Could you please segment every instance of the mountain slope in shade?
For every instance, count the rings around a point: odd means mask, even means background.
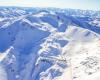
[[[84,80],[85,77],[85,80],[99,80],[100,78],[100,51],[100,45],[99,47],[100,41],[100,28],[99,24],[100,22],[100,18],[99,11],[85,11],[81,10],[65,9],[64,10],[53,8],[42,8],[44,9],[36,8],[28,8],[6,7],[2,7],[0,10],[1,15],[0,16],[0,77],[4,80]]]

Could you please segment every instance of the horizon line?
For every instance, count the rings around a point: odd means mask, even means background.
[[[0,4],[0,7],[12,7],[25,8],[42,8],[40,9],[45,8],[52,8],[65,9],[70,9],[77,10],[90,11],[100,11],[100,10],[96,10],[92,9],[94,10],[90,9],[86,9],[74,8],[68,8],[56,7],[42,7],[44,6],[41,7],[37,6],[39,7],[35,6],[19,6],[15,5],[17,6],[12,5],[14,6],[9,5],[1,6]]]

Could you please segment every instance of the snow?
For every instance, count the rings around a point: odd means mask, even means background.
[[[67,56],[67,55],[69,55],[70,55],[71,60],[71,64],[72,72],[73,80],[85,80],[83,79],[88,80],[92,79],[92,76],[94,79],[96,72],[98,75],[99,70],[98,70],[100,66],[99,67],[100,63],[99,65],[100,61],[100,56],[99,58],[100,53],[98,52],[100,49],[99,47],[100,41],[93,41],[89,42],[74,42],[68,45],[67,48],[68,46],[67,50],[63,50],[65,51],[64,54]],[[85,60],[88,58],[92,59],[88,61],[91,61],[86,64],[90,66],[93,66],[93,68],[88,68],[88,66],[84,66],[86,65],[81,63],[84,62],[86,63]],[[97,64],[94,63],[97,61]],[[67,53],[68,54],[66,55],[66,54],[67,51]],[[88,74],[91,73],[90,75]],[[96,80],[95,78],[94,80]],[[91,75],[92,74],[94,75]],[[99,75],[98,76],[99,78]]]
[[[0,63],[0,80],[7,80],[7,75],[6,71]]]
[[[61,9],[52,8],[54,9],[49,8],[45,9],[35,8],[20,8],[14,7],[16,8],[11,8],[2,7],[2,9],[0,9],[0,57],[0,80],[99,80],[100,78],[100,48],[100,26],[94,24],[99,23],[99,16],[98,18],[99,12],[97,11],[82,11],[84,10],[63,9],[63,13]]]
[[[12,47],[11,46],[8,50],[3,53],[0,53],[0,62],[3,61],[4,58],[8,55],[10,50],[14,48]]]

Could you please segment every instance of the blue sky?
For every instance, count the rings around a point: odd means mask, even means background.
[[[86,9],[96,10],[100,10],[100,0],[0,0],[0,6],[17,6],[32,7],[51,7],[66,8],[81,9],[87,10]]]

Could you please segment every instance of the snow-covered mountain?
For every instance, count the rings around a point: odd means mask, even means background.
[[[67,9],[49,8],[29,8],[9,7],[1,7],[0,10],[0,80],[99,80],[100,78],[100,11],[82,10]]]

